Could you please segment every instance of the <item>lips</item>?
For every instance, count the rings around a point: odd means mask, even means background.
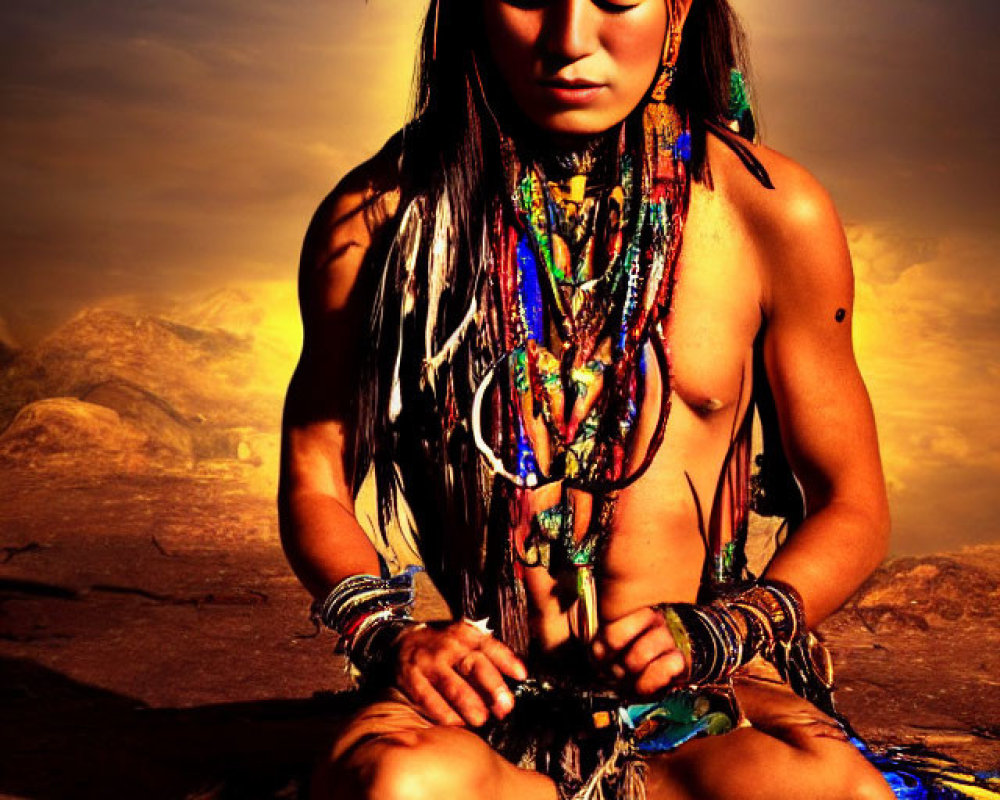
[[[547,79],[538,81],[544,92],[554,100],[567,105],[585,105],[591,102],[601,91],[606,86],[600,83],[584,80]]]

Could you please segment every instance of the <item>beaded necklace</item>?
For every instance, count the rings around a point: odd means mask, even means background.
[[[688,123],[666,100],[676,53],[670,36],[660,74],[643,105],[611,132],[575,152],[562,152],[522,129],[516,136],[495,116],[480,81],[469,97],[493,124],[482,135],[498,158],[504,188],[485,206],[480,239],[471,264],[461,256],[458,215],[449,192],[416,193],[402,208],[372,313],[373,352],[380,356],[366,380],[376,399],[363,404],[361,443],[370,446],[384,515],[391,514],[394,487],[403,486],[412,503],[423,561],[456,614],[490,619],[501,640],[523,655],[531,642],[524,570],[533,566],[545,567],[564,586],[577,587],[570,627],[583,639],[590,639],[597,624],[595,574],[612,526],[618,494],[645,473],[660,445],[670,408],[670,362],[665,338],[690,191],[691,136]],[[659,408],[647,396],[647,370],[655,364],[660,378]],[[655,420],[652,433],[636,424],[644,407]]]
[[[617,168],[593,180],[593,150],[570,160],[577,169],[553,176],[539,160],[522,165],[512,147],[505,148],[512,188],[504,254],[499,260],[497,282],[507,339],[506,390],[510,428],[506,451],[515,454],[511,468],[477,436],[495,470],[518,487],[512,496],[511,550],[518,562],[517,574],[525,566],[543,566],[556,576],[568,570],[574,572],[577,600],[570,627],[582,640],[592,639],[597,625],[595,566],[611,528],[618,492],[643,474],[658,448],[669,411],[670,375],[664,332],[670,309],[689,190],[690,133],[674,109],[661,103],[644,114],[645,162],[637,167],[622,133],[610,160]],[[644,399],[646,358],[651,349],[659,361],[662,395],[656,430],[638,467],[632,451],[635,424]],[[483,406],[477,403],[472,420],[478,425]],[[480,386],[490,385],[492,373]]]

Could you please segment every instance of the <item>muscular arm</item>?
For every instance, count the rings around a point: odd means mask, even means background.
[[[777,188],[758,210],[756,225],[764,278],[764,361],[776,404],[784,449],[806,496],[806,520],[775,556],[765,574],[792,584],[802,593],[809,625],[815,626],[844,603],[883,559],[887,547],[889,516],[872,409],[854,357],[852,345],[853,276],[843,228],[828,195],[804,170],[774,155],[768,165]]]
[[[803,169],[768,151],[758,152],[777,189],[765,191],[723,147],[710,147],[715,187],[737,214],[761,276],[765,366],[775,399],[784,449],[806,496],[807,518],[773,558],[764,576],[791,584],[802,594],[808,626],[814,627],[844,603],[884,557],[889,529],[888,510],[871,407],[853,355],[851,336],[853,277],[842,225],[826,193]],[[597,666],[641,695],[653,695],[683,673],[685,661],[658,610],[642,608],[605,624],[591,648]]]
[[[282,545],[291,566],[305,587],[317,598],[323,598],[343,579],[356,573],[379,574],[378,555],[354,515],[351,460],[355,420],[353,399],[359,380],[366,319],[374,286],[374,276],[366,273],[366,253],[382,231],[382,223],[395,213],[399,190],[382,190],[389,146],[380,155],[347,178],[320,207],[307,233],[300,268],[300,299],[304,331],[303,351],[288,390],[284,411],[279,506]],[[502,719],[515,703],[503,676],[522,680],[528,676],[524,664],[504,644],[460,621],[451,624],[409,629],[396,639],[392,658],[395,684],[430,717],[444,724],[482,725],[491,714]]]
[[[299,288],[304,334],[302,354],[290,384],[284,408],[281,471],[278,497],[282,546],[291,565],[306,588],[316,597],[324,597],[337,582],[355,573],[380,574],[377,553],[356,520],[351,486],[354,413],[353,395],[358,382],[370,280],[363,273],[364,260],[372,241],[373,203],[384,203],[373,209],[385,216],[384,200],[375,200],[365,166],[349,176],[320,206],[307,233],[301,258]]]

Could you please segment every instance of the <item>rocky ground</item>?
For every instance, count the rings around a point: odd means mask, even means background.
[[[76,334],[63,333],[32,351],[11,355],[0,381],[0,519],[0,798],[298,798],[314,759],[324,750],[351,703],[344,673],[329,636],[315,637],[307,618],[307,598],[285,564],[278,541],[273,501],[275,433],[266,416],[279,407],[281,384],[213,390],[211,376],[237,373],[260,357],[244,334],[113,312],[78,318]],[[841,707],[874,744],[923,744],[982,769],[1000,767],[1000,549],[999,545],[932,557],[892,561],[823,630],[838,660]],[[434,617],[441,609],[426,591],[420,613]],[[147,348],[168,349],[169,359],[154,360]]]
[[[832,650],[837,668],[840,707],[866,737],[876,743],[917,744],[951,755],[978,769],[1000,769],[1000,545],[971,547],[952,554],[894,559],[879,570],[849,605],[825,624],[822,631]]]
[[[279,547],[272,501],[249,490],[245,466],[216,463],[186,475],[107,475],[97,480],[58,473],[7,471],[0,495],[0,733],[0,795],[13,797],[294,798],[311,762],[324,748],[350,701],[336,694],[347,685],[329,636],[315,638],[306,617],[307,599],[287,569]],[[1000,627],[996,618],[1000,546],[948,555],[891,562],[824,631],[839,663],[840,703],[862,733],[876,743],[922,743],[983,769],[1000,766]]]

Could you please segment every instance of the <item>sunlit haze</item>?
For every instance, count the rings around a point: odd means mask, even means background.
[[[7,0],[0,8],[0,153],[0,340],[29,346],[81,308],[123,295],[184,296],[232,285],[260,286],[270,300],[269,333],[293,351],[298,334],[292,290],[301,235],[316,204],[349,168],[373,153],[405,119],[418,26],[424,3],[416,0],[287,0],[176,0],[165,4],[127,0]],[[995,42],[1000,6],[995,0],[839,0],[743,0],[737,3],[750,33],[754,84],[766,143],[806,165],[831,190],[846,224],[858,278],[856,333],[858,356],[876,408],[895,519],[896,552],[932,551],[998,538],[1000,433],[994,409],[1000,396],[1000,285],[996,221],[1000,216],[1000,106],[994,101],[1000,68]],[[265,379],[284,381],[292,364],[276,357]]]

